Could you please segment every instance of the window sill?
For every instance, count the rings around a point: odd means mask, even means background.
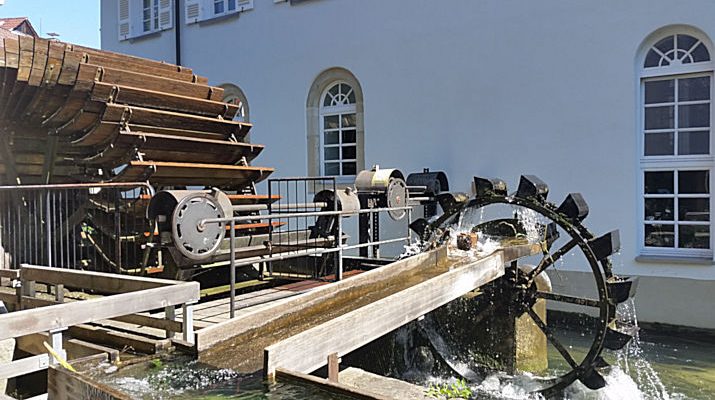
[[[639,263],[647,263],[670,264],[693,265],[701,265],[706,266],[715,265],[715,261],[711,258],[703,257],[685,256],[681,257],[677,256],[648,255],[640,255],[635,258],[635,261]]]

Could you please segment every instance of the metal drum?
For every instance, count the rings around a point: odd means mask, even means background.
[[[177,191],[163,191],[158,193],[152,198],[147,213],[148,218],[158,221],[162,243],[170,243],[185,257],[191,260],[198,261],[205,260],[214,254],[219,247],[226,234],[226,223],[219,223],[201,224],[202,220],[216,218],[225,218],[233,215],[230,200],[226,194],[218,190],[214,190],[210,192],[181,190]]]
[[[359,173],[356,178],[355,185],[359,195],[367,195],[377,198],[379,207],[386,207],[390,208],[405,207],[408,203],[409,196],[403,173],[396,169],[379,169],[379,167],[375,167],[371,170],[364,170]],[[406,214],[406,210],[393,210],[388,212],[389,216],[394,220],[401,220]]]

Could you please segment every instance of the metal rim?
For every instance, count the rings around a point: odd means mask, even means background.
[[[568,221],[555,211],[555,207],[547,203],[543,204],[539,201],[513,196],[494,195],[471,200],[454,209],[437,219],[424,233],[429,242],[436,243],[443,239],[438,233],[448,225],[458,222],[465,209],[477,209],[496,204],[513,205],[532,210],[554,222],[570,236],[570,240],[556,252],[547,251],[537,267],[543,264],[548,256],[551,260],[544,268],[530,277],[528,291],[535,287],[535,278],[544,273],[561,257],[577,247],[588,261],[598,294],[598,299],[585,299],[572,296],[565,297],[544,295],[536,298],[547,298],[551,300],[574,304],[578,299],[587,300],[586,306],[597,307],[599,311],[598,325],[589,351],[580,363],[576,362],[565,347],[555,338],[551,330],[533,310],[532,306],[528,306],[525,312],[546,336],[548,340],[570,367],[570,371],[557,377],[547,380],[548,384],[537,391],[546,396],[551,396],[566,388],[576,380],[584,378],[596,368],[598,359],[603,350],[603,344],[608,326],[615,318],[615,308],[611,303],[606,285],[606,280],[612,277],[610,262],[608,258],[598,261],[588,241],[595,237],[579,222]],[[559,258],[553,259],[552,254],[557,254]]]

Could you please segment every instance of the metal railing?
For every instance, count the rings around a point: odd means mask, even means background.
[[[335,281],[343,280],[343,267],[344,253],[349,250],[364,248],[393,243],[403,242],[409,245],[411,238],[409,231],[412,207],[400,207],[339,211],[282,212],[257,215],[238,216],[227,218],[215,218],[205,219],[198,222],[200,230],[204,225],[220,223],[228,225],[230,234],[229,246],[230,292],[230,317],[234,317],[235,311],[236,268],[249,265],[309,257],[322,256],[327,254],[334,253],[336,262],[335,273]],[[317,217],[332,217],[337,220],[334,239],[322,247],[315,247],[301,248],[297,246],[293,249],[284,249],[280,252],[274,251],[267,255],[243,258],[239,262],[236,258],[236,244],[235,228],[237,224],[249,221],[265,220],[272,221],[281,221],[281,219],[302,218],[312,218],[317,222]],[[401,210],[407,211],[406,226],[406,235],[402,237],[354,244],[343,243],[343,217],[364,214],[377,215],[391,211],[399,211]]]
[[[139,270],[147,265],[154,233],[151,222],[146,219],[144,208],[155,191],[148,183],[90,183],[85,184],[28,185],[22,186],[0,186],[0,268],[17,268],[24,263],[51,267],[121,273],[128,273]]]

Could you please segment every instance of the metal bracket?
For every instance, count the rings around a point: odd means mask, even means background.
[[[129,128],[129,122],[131,118],[132,114],[132,109],[128,107],[125,107],[119,122],[121,129],[126,129],[128,132]]]
[[[119,95],[120,89],[118,86],[113,86],[111,91],[110,92],[108,100],[109,103],[115,103],[116,101],[117,96]]]

